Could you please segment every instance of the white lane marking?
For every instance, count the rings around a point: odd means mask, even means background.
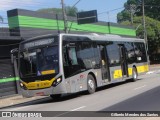
[[[146,85],[144,85],[139,87],[138,87],[133,90],[136,90],[146,87]]]
[[[152,74],[156,71],[150,71],[145,74]]]
[[[53,117],[58,117],[71,112],[74,111],[85,108],[87,106],[81,106],[81,107],[73,109],[67,112],[65,112],[61,114],[55,116]]]
[[[70,111],[74,111],[85,108],[87,106],[81,106],[81,107],[70,110]]]

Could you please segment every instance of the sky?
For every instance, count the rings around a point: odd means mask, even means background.
[[[79,10],[87,11],[92,10],[97,10],[98,15],[98,19],[99,21],[112,22],[116,23],[117,21],[117,13],[124,9],[123,8],[124,4],[127,0],[81,0],[76,6],[78,9]],[[0,26],[6,26],[7,22],[7,10],[11,10],[17,8],[25,9],[29,10],[33,10],[34,11],[43,8],[61,8],[61,0],[0,0],[1,1],[0,6],[0,16],[2,16],[5,24],[2,24],[0,20]],[[64,0],[65,5],[68,6],[72,6],[79,0]]]

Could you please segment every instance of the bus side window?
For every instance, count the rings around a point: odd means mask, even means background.
[[[69,63],[72,65],[78,65],[77,58],[76,51],[75,47],[69,47],[68,50],[69,59]]]
[[[75,47],[69,47],[65,46],[63,49],[63,62],[64,66],[74,65],[78,65],[76,51]]]
[[[127,59],[129,64],[131,64],[135,62],[136,58],[135,54],[134,47],[133,43],[129,42],[125,42],[125,47],[127,51]]]
[[[144,43],[134,43],[135,52],[137,59],[136,59],[138,63],[143,62],[147,62],[147,58],[146,54],[145,45]]]
[[[100,49],[98,45],[95,43],[93,45],[93,49],[94,53],[93,51],[94,54],[95,64],[94,68],[97,69],[99,69],[101,65],[101,55],[99,49]]]
[[[64,66],[69,66],[68,56],[67,53],[67,47],[64,47],[63,50],[63,62]]]
[[[94,51],[93,50],[92,43],[88,41],[84,41],[86,42],[82,41],[84,42],[79,43],[78,48],[77,55],[78,61],[81,67],[81,69],[89,69],[93,68],[95,64],[92,63],[95,63]]]
[[[120,54],[119,47],[116,43],[112,42],[110,42],[106,47],[109,61],[109,65],[112,66],[119,66],[121,61],[120,58]]]

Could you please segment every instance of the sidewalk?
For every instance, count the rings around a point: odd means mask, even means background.
[[[41,99],[46,98],[46,96],[39,96],[28,98],[26,98],[21,95],[16,94],[16,95],[4,97],[5,98],[0,98],[0,109],[3,108],[8,107],[13,105],[22,104],[20,103],[25,103],[38,100]]]
[[[160,64],[151,64],[153,65],[149,65],[149,71],[158,70],[160,70]]]

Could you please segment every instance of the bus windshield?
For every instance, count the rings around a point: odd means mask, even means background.
[[[55,46],[47,46],[39,48],[28,50],[21,52],[20,53],[20,65],[21,77],[33,77],[45,75],[51,74],[55,74],[59,72],[59,62],[58,57],[59,59],[58,50],[58,45],[53,45]]]

